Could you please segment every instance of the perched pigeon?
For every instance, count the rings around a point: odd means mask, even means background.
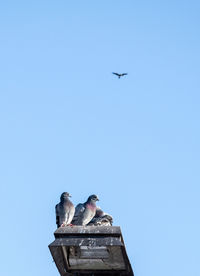
[[[105,225],[103,226],[112,226],[113,220],[112,216],[107,213],[106,213],[99,207],[97,207],[95,216],[94,217],[90,222],[89,225],[101,226]]]
[[[86,225],[92,220],[96,213],[96,201],[98,201],[99,200],[97,196],[95,195],[91,195],[85,203],[81,204],[81,203],[76,206],[74,218],[72,222],[75,225],[81,225],[85,226]]]
[[[56,211],[56,221],[57,227],[61,227],[65,226],[70,225],[73,218],[75,212],[75,208],[73,204],[69,199],[69,197],[71,197],[69,193],[65,192],[61,194],[60,201],[55,207]]]
[[[118,78],[122,77],[123,76],[128,75],[128,73],[121,73],[123,74],[112,72],[114,75],[118,76]]]

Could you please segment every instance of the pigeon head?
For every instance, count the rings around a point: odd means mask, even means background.
[[[93,202],[96,203],[94,202],[99,201],[98,196],[94,194],[90,196],[89,197],[87,201],[89,202]]]
[[[60,200],[63,201],[67,199],[68,197],[72,197],[71,196],[68,192],[63,192],[61,195]]]

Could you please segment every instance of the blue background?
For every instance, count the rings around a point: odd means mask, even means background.
[[[1,275],[29,276],[42,275],[54,276],[58,273],[47,246],[54,240],[53,232],[56,228],[54,207],[63,191],[71,192],[74,204],[85,201],[90,194],[98,193],[101,208],[114,216],[114,225],[121,225],[130,260],[136,276],[199,276],[200,241],[199,200],[200,130],[199,126],[200,112],[199,104],[200,44],[199,12],[200,2],[194,0],[142,1],[121,1],[115,0],[87,1],[48,0],[22,1],[6,0],[0,7],[0,123],[1,134],[0,138],[1,226]],[[119,79],[111,73],[115,72],[128,72],[128,76]]]

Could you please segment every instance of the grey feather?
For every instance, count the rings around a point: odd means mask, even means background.
[[[99,200],[97,196],[95,195],[91,195],[86,202],[82,204],[78,204],[76,207],[76,209],[74,219],[72,222],[74,225],[87,225],[94,217],[96,213],[96,201]]]
[[[103,226],[112,226],[113,220],[112,216],[107,213],[106,213],[99,207],[97,207],[95,216],[94,217],[89,224],[90,225],[101,226],[105,225]]]
[[[80,203],[76,206],[75,211],[75,212],[72,222],[72,224],[76,224],[77,223],[79,219],[82,215],[85,210],[85,205],[81,203]]]
[[[61,194],[60,201],[56,206],[55,208],[56,210],[56,221],[57,227],[63,226],[67,226],[67,225],[71,224],[72,220],[74,216],[75,210],[75,208],[73,204],[69,199],[70,196],[69,193],[65,192]]]

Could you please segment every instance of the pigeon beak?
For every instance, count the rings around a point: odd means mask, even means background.
[[[69,194],[68,196],[71,197],[73,197]]]
[[[98,196],[96,200],[99,201],[99,200]]]

